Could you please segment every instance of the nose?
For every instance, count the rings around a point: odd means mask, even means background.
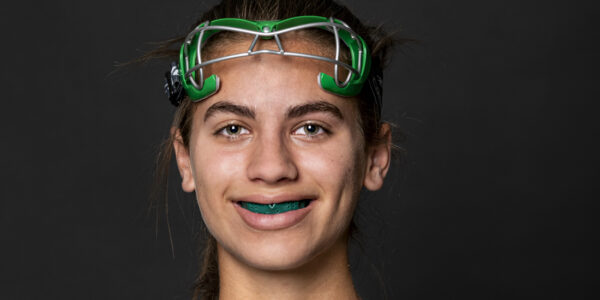
[[[286,144],[281,137],[276,134],[268,136],[263,136],[256,140],[254,150],[251,155],[247,170],[247,176],[252,181],[260,181],[269,184],[275,184],[283,182],[296,180],[298,176],[298,169]]]

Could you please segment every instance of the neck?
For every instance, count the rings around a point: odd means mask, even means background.
[[[237,260],[219,245],[218,249],[220,286],[219,300],[239,299],[359,299],[354,288],[350,271],[348,267],[347,248],[347,239],[343,238],[326,251],[305,264],[294,269],[273,271],[257,269]]]

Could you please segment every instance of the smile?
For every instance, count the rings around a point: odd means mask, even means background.
[[[306,199],[301,200],[284,202],[279,203],[264,204],[249,202],[239,202],[239,205],[243,208],[255,213],[262,214],[278,214],[286,212],[304,208],[310,204],[310,200]]]
[[[243,221],[250,227],[256,230],[279,230],[291,227],[301,222],[315,207],[314,203],[319,197],[311,197],[307,195],[289,195],[266,196],[262,195],[247,196],[232,202],[235,209]]]

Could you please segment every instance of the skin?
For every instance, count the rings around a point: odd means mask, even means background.
[[[320,72],[331,73],[333,65],[315,60],[269,55],[258,56],[226,61],[212,65],[207,71],[219,75],[222,85],[215,95],[197,104],[194,114],[189,148],[185,147],[177,130],[174,146],[184,192],[195,192],[204,222],[218,243],[218,258],[222,299],[357,299],[347,261],[348,229],[362,185],[371,190],[379,189],[388,170],[390,158],[390,132],[388,124],[384,124],[380,134],[386,142],[366,147],[358,122],[357,100],[327,93],[317,85],[317,76]],[[249,197],[283,198],[296,197],[313,199],[308,212],[299,222],[291,226],[274,230],[261,230],[248,225],[237,211],[236,202]],[[248,44],[237,41],[226,46],[225,54],[245,52]],[[286,45],[291,51],[313,51],[306,42],[301,41]],[[270,41],[260,41],[258,47],[273,49],[275,45]],[[237,131],[227,130],[229,125],[237,125]]]

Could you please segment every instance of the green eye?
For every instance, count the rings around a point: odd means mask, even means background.
[[[310,134],[314,134],[316,133],[318,129],[316,125],[312,124],[303,125],[306,132]]]
[[[249,132],[247,129],[242,126],[235,124],[230,124],[218,130],[217,134],[222,135],[228,137],[236,137],[244,134],[248,134]]]
[[[233,135],[237,134],[240,130],[240,127],[237,125],[228,125],[225,129],[227,133]]]
[[[315,124],[309,123],[310,124],[305,124],[294,131],[294,134],[299,135],[314,136],[326,133],[325,129],[321,126]]]

